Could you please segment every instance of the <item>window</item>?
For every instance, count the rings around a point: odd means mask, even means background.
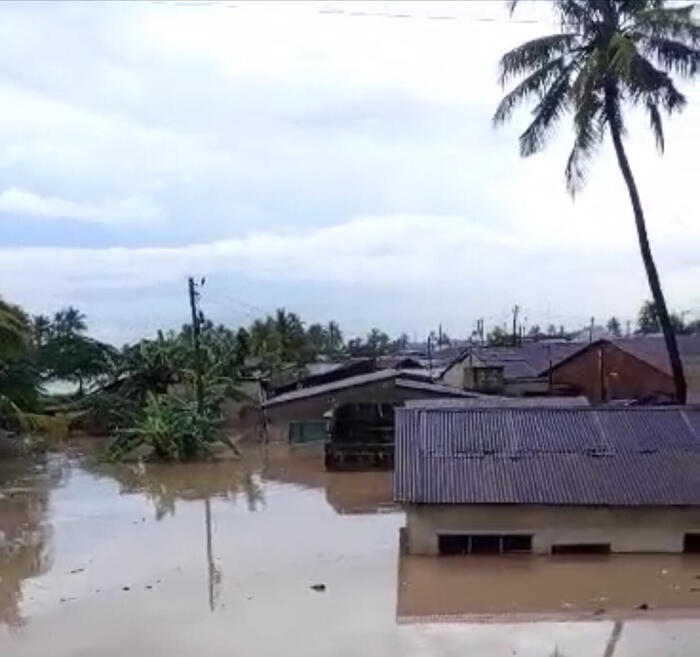
[[[684,542],[683,551],[686,553],[700,553],[700,533],[686,533],[684,536]]]
[[[553,545],[551,551],[552,555],[583,554],[609,554],[611,551],[611,547],[609,543],[583,543],[579,544],[563,544]]]
[[[529,553],[532,549],[532,536],[516,534],[512,535],[488,534],[438,534],[438,550],[441,555],[488,554],[511,553]]]
[[[472,535],[470,545],[470,554],[498,554],[500,551],[501,537],[497,535]]]
[[[502,550],[504,553],[515,552],[532,552],[532,536],[528,535],[504,535],[502,538]]]
[[[438,548],[441,555],[469,554],[469,541],[470,537],[467,535],[438,535]]]

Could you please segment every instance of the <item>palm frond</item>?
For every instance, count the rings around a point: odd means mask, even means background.
[[[572,94],[576,111],[574,117],[574,124],[576,135],[573,147],[565,169],[565,176],[567,188],[572,197],[581,189],[585,182],[587,175],[587,163],[595,153],[603,137],[603,126],[600,118],[602,114],[602,102],[598,94],[597,84],[599,79],[596,74],[601,59],[594,53],[582,68],[572,86]]]
[[[583,30],[591,24],[599,7],[595,2],[591,7],[591,3],[583,2],[580,0],[555,0],[554,7],[555,12],[559,15],[560,21],[563,26],[573,27],[579,30]]]
[[[675,111],[679,111],[686,105],[686,97],[676,89],[669,75],[653,66],[646,58],[638,54],[632,60],[628,75],[620,80],[629,92],[631,99],[637,103],[642,102],[646,103],[649,98],[656,104],[662,106],[669,114]]]
[[[629,70],[637,53],[637,49],[635,43],[631,38],[624,34],[616,33],[610,39],[608,45],[608,56],[610,64],[610,68],[621,76],[625,76],[629,74]]]
[[[652,36],[637,35],[642,52],[646,55],[655,57],[664,69],[675,72],[683,77],[692,77],[697,73],[700,62],[700,49],[692,47],[668,38]]]
[[[561,117],[568,106],[571,87],[570,82],[570,70],[568,66],[559,76],[533,111],[535,118],[519,138],[521,156],[526,157],[536,153],[545,145],[547,136],[556,123]]]
[[[564,68],[566,59],[562,56],[554,60],[537,70],[525,79],[503,98],[494,115],[493,119],[494,125],[499,125],[505,122],[510,116],[515,108],[528,97],[534,95],[542,96],[551,85],[559,76]]]
[[[647,100],[646,105],[650,120],[650,126],[654,134],[658,150],[662,153],[664,152],[665,145],[662,120],[657,104],[651,100]]]
[[[695,4],[682,7],[657,7],[644,11],[635,12],[633,18],[633,29],[649,36],[679,40],[687,45],[696,46],[700,45],[700,25],[695,20],[693,16]]]
[[[552,35],[532,40],[510,51],[503,56],[499,64],[499,79],[502,86],[508,81],[523,74],[534,71],[549,64],[553,59],[574,51],[578,42],[578,36],[574,33],[566,33]]]

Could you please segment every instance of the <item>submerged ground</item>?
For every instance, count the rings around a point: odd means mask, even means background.
[[[318,448],[273,446],[267,449],[249,448],[240,462],[162,466],[95,467],[76,450],[33,461],[0,461],[0,655],[43,657],[181,656],[290,655],[337,657],[348,655],[548,656],[556,649],[572,657],[697,656],[700,642],[700,559],[688,557],[599,557],[555,559],[536,557],[407,558],[399,553],[403,514],[392,506],[389,473],[326,474]]]

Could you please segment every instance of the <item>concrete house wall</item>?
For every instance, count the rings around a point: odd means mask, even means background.
[[[438,534],[532,534],[532,552],[539,554],[549,554],[554,544],[591,544],[610,543],[612,552],[682,553],[685,532],[700,533],[700,507],[609,507],[510,505],[414,505],[407,506],[407,549],[410,554],[423,555],[438,555]]]

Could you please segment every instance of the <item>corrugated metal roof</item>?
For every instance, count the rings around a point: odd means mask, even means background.
[[[636,506],[659,505],[700,505],[700,408],[694,407],[638,408],[489,408],[450,410],[398,409],[396,415],[395,500],[408,503],[456,504],[522,504]]]
[[[666,346],[663,337],[651,336],[630,337],[610,340],[604,339],[582,346],[561,358],[553,360],[553,369],[574,357],[579,353],[583,353],[590,348],[596,348],[603,343],[610,343],[627,353],[668,375],[672,374]],[[700,366],[700,335],[679,335],[676,336],[679,352],[684,368],[688,369]],[[541,373],[546,374],[549,368],[548,364]]]
[[[267,400],[262,406],[265,408],[301,399],[325,394],[339,390],[360,386],[392,379],[396,378],[399,374],[399,370],[382,370],[365,374],[347,377],[343,379],[326,384],[304,388],[278,395]]]
[[[476,397],[475,393],[471,393],[447,386],[434,384],[423,380],[420,375],[413,375],[409,372],[400,370],[387,369],[365,374],[348,377],[326,384],[299,389],[272,397],[261,406],[267,408],[282,404],[352,388],[389,380],[396,379],[398,386],[406,388],[410,387],[428,392],[438,393],[463,397]]]
[[[539,408],[558,408],[587,407],[591,404],[585,396],[555,397],[536,396],[528,397],[509,397],[480,394],[472,394],[469,398],[445,399],[430,399],[410,400],[404,405],[408,408],[437,409],[443,410],[488,407]]]
[[[437,394],[462,400],[468,400],[477,403],[487,396],[478,393],[470,392],[460,389],[442,384],[433,383],[429,381],[401,378],[396,378],[396,386],[404,388],[424,392]],[[439,400],[431,399],[433,400],[421,400],[427,403],[434,402]],[[449,398],[443,401],[451,401]]]

